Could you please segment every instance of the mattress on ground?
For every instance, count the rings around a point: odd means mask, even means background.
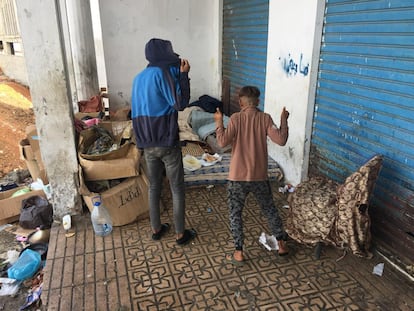
[[[222,160],[214,165],[202,167],[199,169],[193,171],[185,170],[184,178],[186,186],[208,185],[213,184],[223,184],[227,182],[228,173],[229,171],[231,153],[223,153],[222,156]],[[269,156],[268,163],[268,174],[270,180],[282,181],[284,176],[282,170],[277,162]]]

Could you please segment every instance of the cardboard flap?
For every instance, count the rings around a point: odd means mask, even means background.
[[[45,168],[41,157],[40,143],[40,139],[38,135],[36,126],[34,125],[29,125],[26,129],[27,140],[28,140],[31,147],[34,155],[34,159],[38,162],[39,169],[42,171],[46,169]]]
[[[20,158],[23,160],[30,161],[35,160],[35,156],[32,148],[28,139],[24,139],[19,142],[19,148]]]
[[[99,154],[87,154],[86,151],[99,137],[99,133],[95,130],[94,126],[90,128],[85,130],[80,133],[78,147],[78,153],[80,157],[90,160],[95,161],[99,161],[117,159],[125,157],[129,150],[130,140],[115,150]],[[105,129],[111,134],[114,139],[114,143],[119,145],[121,142],[122,136],[125,130],[129,130],[132,126],[132,121],[105,121],[99,123],[98,127]]]
[[[100,154],[96,154],[92,155],[83,153],[78,153],[81,158],[93,161],[97,161],[112,160],[122,158],[126,156],[130,148],[131,143],[124,143],[119,149]]]
[[[132,176],[136,176],[140,174],[140,153],[134,144],[128,144],[128,151],[124,157],[115,159],[99,161],[92,161],[79,156],[79,162],[82,167],[85,180],[101,180],[114,179],[128,177]]]
[[[78,170],[79,178],[79,183],[80,181],[79,189],[79,193],[82,195],[91,196],[94,194],[92,193],[91,193],[85,184],[84,180],[83,171],[81,166],[79,166],[79,172]]]
[[[35,125],[30,125],[26,127],[26,135],[30,145],[31,145],[32,148],[35,155],[39,152],[40,155],[40,145],[39,143],[40,139],[37,133],[37,129]]]

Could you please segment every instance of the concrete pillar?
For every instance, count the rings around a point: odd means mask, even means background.
[[[69,37],[71,48],[72,59],[75,81],[75,86],[78,100],[85,100],[99,93],[99,85],[98,80],[94,41],[90,4],[89,0],[66,0],[67,20],[69,32]]]
[[[60,16],[60,22],[62,26],[61,31],[62,35],[61,36],[64,41],[63,45],[65,46],[66,62],[67,66],[66,67],[66,73],[70,87],[71,97],[73,109],[74,113],[78,112],[78,97],[76,87],[75,76],[73,62],[71,46],[70,39],[68,22],[67,15],[62,13]],[[61,13],[62,12],[67,12],[66,5],[66,0],[58,0]]]
[[[70,90],[67,75],[65,56],[59,15],[60,9],[58,2],[54,0],[33,1],[29,0],[18,0],[17,5],[17,10],[24,50],[32,100],[42,157],[48,176],[53,195],[51,200],[54,210],[54,214],[57,219],[68,213],[73,215],[81,213],[82,207],[78,189],[78,165],[74,135],[73,116],[73,111],[69,94]]]

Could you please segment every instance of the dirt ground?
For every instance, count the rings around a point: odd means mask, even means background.
[[[4,77],[0,77],[0,164],[0,179],[12,171],[26,168],[24,161],[20,159],[19,150],[19,141],[26,137],[25,130],[28,125],[34,124],[35,120],[33,111],[31,107],[31,100],[30,93],[28,88],[10,80]]]
[[[30,92],[27,87],[13,81],[2,75],[0,70],[0,170],[0,181],[13,180],[16,173],[20,174],[27,169],[24,161],[20,159],[19,148],[19,142],[26,137],[25,130],[28,125],[34,124],[35,120],[31,102]],[[3,263],[7,256],[7,252],[13,250],[20,251],[26,246],[16,240],[16,235],[11,229],[18,227],[14,223],[13,226],[7,228],[0,226],[0,257],[1,277],[7,277],[7,265]],[[0,296],[0,310],[18,310],[25,302],[28,295],[28,291],[31,287],[32,278],[21,284],[18,292],[12,296]],[[35,310],[34,305],[24,310]]]

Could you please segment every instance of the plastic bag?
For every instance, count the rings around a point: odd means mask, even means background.
[[[8,250],[7,253],[7,260],[4,262],[10,263],[11,265],[15,263],[18,260],[19,256],[19,252],[15,250]]]
[[[21,211],[19,219],[19,224],[22,228],[27,229],[36,229],[37,227],[46,228],[50,228],[52,224],[53,220],[53,208],[51,204],[44,198],[40,196],[35,195],[23,200],[22,205]]]
[[[43,181],[39,178],[37,178],[37,180],[31,183],[30,186],[31,190],[43,190],[48,200],[51,200],[52,196],[52,194],[50,184],[44,185]]]
[[[15,295],[18,291],[21,283],[14,279],[8,278],[0,278],[1,287],[0,292],[0,296],[11,296]]]
[[[259,242],[264,245],[266,249],[270,251],[273,250],[277,250],[279,249],[278,244],[276,239],[273,235],[269,235],[263,232],[259,238]]]

